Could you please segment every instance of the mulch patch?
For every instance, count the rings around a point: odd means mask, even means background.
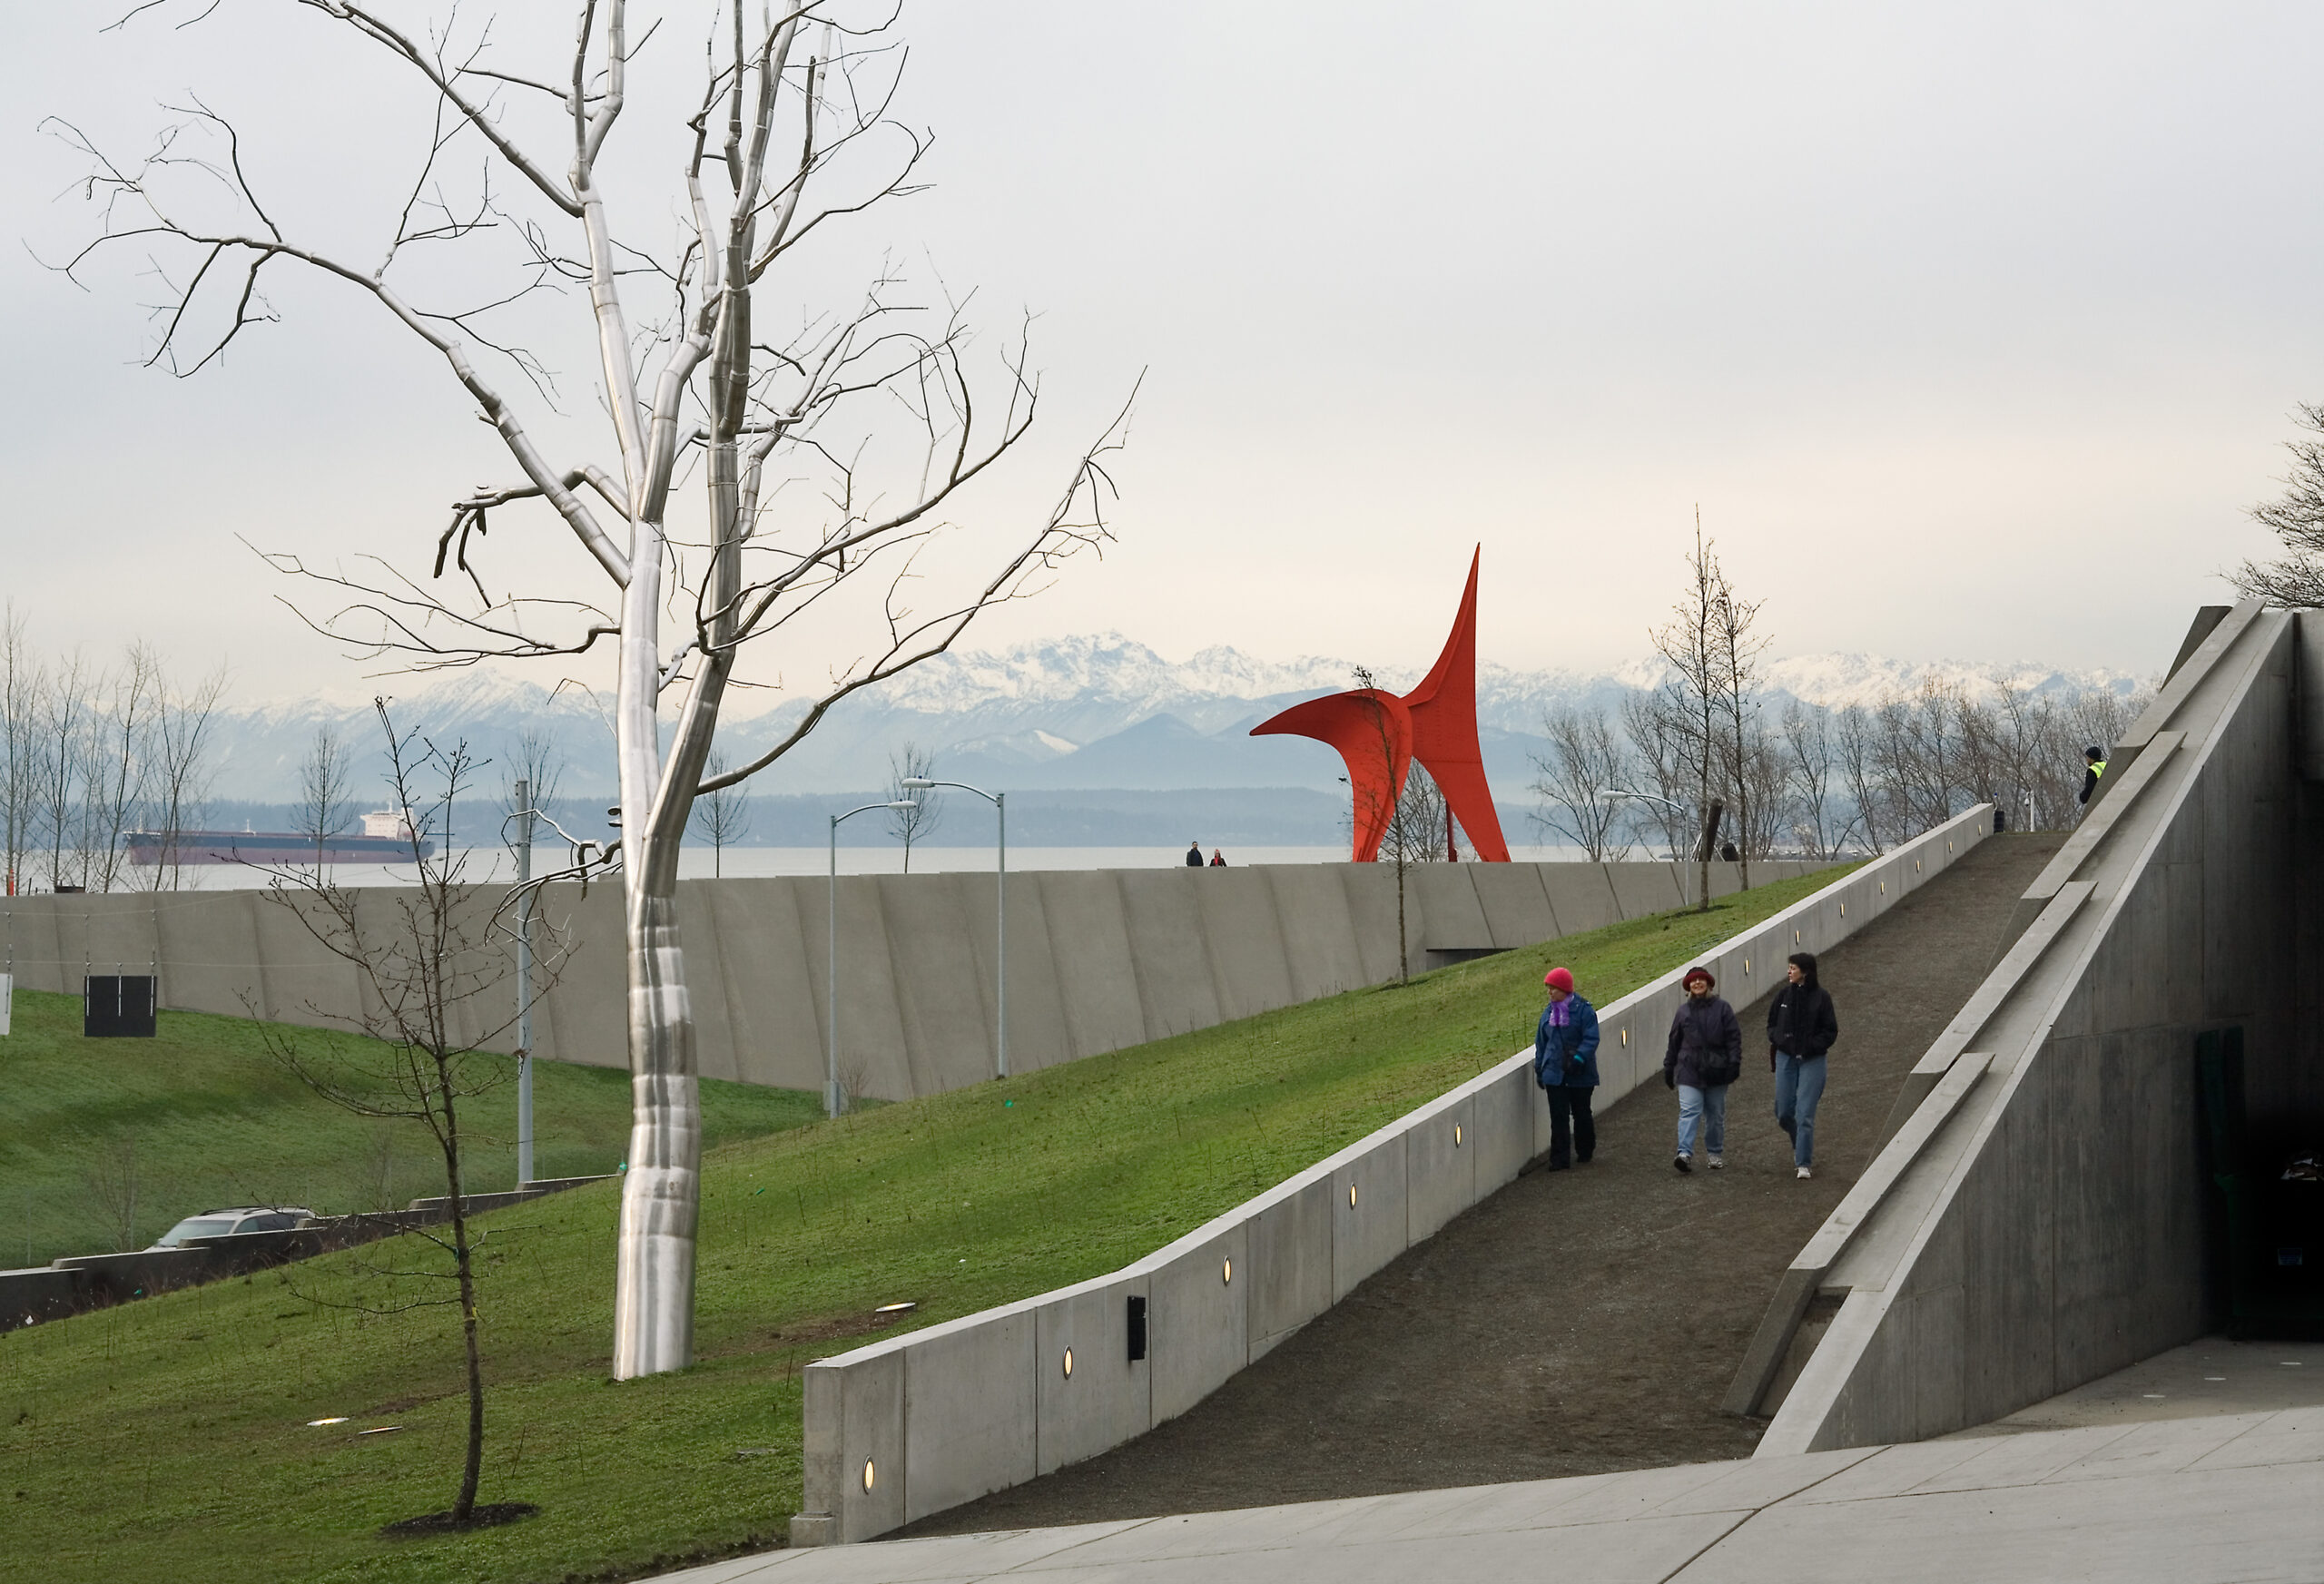
[[[388,1539],[410,1539],[460,1532],[505,1525],[534,1516],[540,1510],[537,1505],[520,1501],[476,1505],[466,1520],[456,1520],[453,1513],[448,1510],[396,1521],[381,1527],[379,1533]]]

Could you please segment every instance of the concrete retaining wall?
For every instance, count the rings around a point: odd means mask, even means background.
[[[2204,1326],[2194,1039],[2206,1028],[2244,1027],[2254,1109],[2296,1101],[2312,1063],[2293,1024],[2301,790],[2293,773],[2295,662],[2303,642],[2291,615],[2242,606],[2211,631],[2114,755],[2113,787],[2020,905],[2023,935],[1918,1068],[1897,1133],[1791,1272],[1754,1349],[1775,1412],[1758,1456],[1919,1439],[1986,1422],[2199,1336]],[[1819,1339],[1803,1334],[1799,1315],[1815,1296],[1839,1301]],[[1736,1408],[1755,1382],[1738,1379]]]
[[[1011,1070],[1028,1071],[1392,979],[1397,969],[1395,876],[1383,864],[1011,873],[1008,885]],[[290,910],[258,891],[0,898],[0,939],[25,988],[77,993],[84,971],[157,971],[162,1007],[330,1027],[350,1027],[362,994],[354,970],[319,943]],[[842,1079],[858,1093],[893,1100],[965,1086],[995,1071],[996,912],[990,874],[842,877],[837,915]],[[829,888],[820,877],[682,882],[678,903],[702,1075],[820,1091],[825,1066]],[[1665,862],[1421,866],[1407,871],[1407,942],[1413,969],[1425,966],[1430,949],[1507,949],[1680,905],[1693,881]],[[617,1067],[626,1064],[619,887],[550,888],[542,898],[540,949],[547,982],[536,1016],[536,1052],[546,1058]],[[462,1035],[493,1048],[513,1049],[513,965],[503,943],[475,955],[478,979],[512,987],[461,1004]],[[1754,879],[1790,878],[1817,866],[1781,861],[1758,865]],[[1712,865],[1714,895],[1736,889],[1736,865]],[[397,892],[362,894],[357,915],[392,907]],[[498,893],[477,893],[477,938]]]
[[[1107,1450],[1185,1412],[1405,1251],[1510,1181],[1549,1142],[1548,1113],[1531,1079],[1531,1047],[1119,1272],[1065,1290],[890,1339],[807,1366],[805,1379],[805,1511],[793,1521],[793,1544],[854,1541]],[[1982,806],[1734,939],[1704,959],[1738,1006],[1774,982],[1789,951],[1827,949],[1933,878],[1990,831],[1990,810]],[[1663,1038],[1679,999],[1681,966],[1600,1009],[1601,1107],[1659,1071]],[[1131,1297],[1146,1299],[1146,1355],[1129,1359]],[[1509,905],[1496,876],[1492,890],[1468,892],[1483,919]],[[1613,907],[1614,880],[1592,870],[1581,876]],[[1658,907],[1675,904],[1677,881],[1666,872]]]

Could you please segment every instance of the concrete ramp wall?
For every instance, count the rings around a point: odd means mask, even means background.
[[[871,1344],[804,1370],[805,1510],[793,1523],[794,1545],[861,1540],[1118,1445],[1191,1407],[1411,1247],[1507,1183],[1549,1143],[1548,1110],[1532,1082],[1531,1045],[1472,1079],[1130,1265],[1086,1283]],[[1705,959],[1732,1002],[1743,1007],[1780,979],[1789,952],[1825,950],[1883,913],[1989,833],[1991,809],[1982,805],[1730,940]],[[1666,1032],[1679,999],[1683,964],[1600,1009],[1601,1107],[1659,1072]],[[1585,870],[1610,899],[1611,881]]]
[[[1398,946],[1395,875],[1384,864],[1012,872],[1008,881],[1009,1045],[1012,1071],[1026,1072],[1394,978]],[[163,1008],[350,1028],[362,1005],[359,975],[317,940],[291,908],[259,890],[0,898],[0,938],[25,988],[77,993],[84,971],[158,969]],[[892,1100],[963,1087],[995,1072],[998,922],[991,874],[842,877],[836,894],[841,1080],[856,1093]],[[678,908],[703,1076],[820,1091],[825,1071],[832,895],[822,877],[682,881]],[[1407,871],[1405,944],[1415,971],[1436,951],[1509,949],[1680,905],[1692,882],[1669,863],[1420,864]],[[625,988],[618,884],[546,890],[537,939],[545,970],[535,1017],[537,1054],[586,1065],[625,1067]],[[499,891],[472,896],[473,977],[485,989],[461,1008],[462,1038],[502,1050],[514,1048],[513,962],[506,932],[483,929]],[[356,893],[359,918],[379,918],[412,893],[385,888]],[[1755,865],[1754,880],[1789,879],[1818,866],[1783,860]],[[1738,888],[1738,865],[1712,865],[1714,895]]]
[[[2020,905],[2013,940],[1987,980],[1916,1068],[1882,1153],[1787,1274],[1728,1401],[1737,1412],[1774,1412],[1758,1456],[1926,1438],[1988,1422],[2197,1337],[2204,1326],[2195,1038],[2207,1028],[2243,1027],[2254,1106],[2293,1104],[2313,1083],[2314,1058],[2293,1023],[2301,789],[2294,772],[2296,661],[2316,651],[2291,614],[2242,605],[2210,630],[2113,754],[2108,790]]]

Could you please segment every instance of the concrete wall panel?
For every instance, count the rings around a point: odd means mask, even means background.
[[[747,1044],[736,1054],[734,1068],[748,1082],[820,1091],[825,1066],[821,1003],[802,931],[798,893],[822,888],[785,877],[735,885],[731,902],[722,901],[720,955],[734,1025]],[[734,932],[725,934],[725,920],[735,917]]]
[[[536,936],[536,949],[549,987],[542,996],[535,1038],[544,1056],[561,1060],[624,1069],[628,1067],[626,968],[623,944],[623,902],[618,884],[596,884],[583,898],[577,886],[544,887],[539,915],[543,927]]]
[[[888,1351],[849,1364],[810,1364],[803,1376],[804,1412],[809,1425],[805,1448],[805,1496],[812,1509],[833,1515],[840,1540],[852,1542],[872,1538],[907,1522],[908,1458],[905,1445],[906,1358],[901,1351]]]
[[[1491,945],[1506,950],[1552,940],[1561,933],[1549,900],[1539,864],[1465,864],[1485,920]]]
[[[1417,962],[1426,964],[1423,948],[1488,949],[1496,944],[1471,874],[1482,865],[1464,863],[1428,863],[1411,866],[1407,871],[1408,898],[1418,906],[1421,926],[1414,949]]]
[[[1129,1358],[1129,1302],[1149,1299],[1149,1277],[1135,1270],[1050,1294],[1037,1304],[1034,1370],[1037,1395],[1037,1468],[1041,1474],[1095,1455],[1147,1432],[1153,1423],[1150,1323],[1146,1357]]]
[[[1331,1176],[1311,1169],[1258,1199],[1248,1215],[1248,1249],[1252,1284],[1248,1298],[1249,1357],[1256,1361],[1330,1305],[1333,1300],[1333,1213]]]
[[[1408,1240],[1415,1245],[1433,1235],[1475,1203],[1478,1194],[1475,1147],[1475,1102],[1472,1094],[1458,1092],[1415,1113],[1405,1131],[1409,1206]]]
[[[1076,1058],[1138,1043],[1153,1036],[1146,1020],[1121,889],[1112,871],[1050,871],[1039,875],[1049,949],[1054,961],[1071,1056]]]
[[[1534,1082],[1529,1059],[1525,1064],[1480,1078],[1471,1086],[1475,1132],[1473,1168],[1477,1196],[1482,1199],[1515,1178],[1520,1169],[1535,1153],[1536,1110],[1546,1118],[1547,1104]]]
[[[1600,866],[1612,898],[1616,916],[1626,920],[1681,907],[1693,896],[1694,871],[1690,866],[1683,878],[1671,865],[1650,862],[1621,862]],[[1559,910],[1561,920],[1564,920],[1565,910],[1561,904]]]
[[[1409,1244],[1405,1140],[1400,1125],[1391,1127],[1341,1153],[1331,1174],[1332,1254],[1332,1302],[1336,1304],[1356,1286],[1403,1254]]]
[[[909,1475],[891,1528],[1034,1477],[1037,1470],[1037,1304],[1026,1302],[960,1320],[882,1345],[905,1364],[904,1457]],[[857,1492],[844,1481],[842,1488],[851,1501]]]
[[[1250,1363],[1250,1238],[1246,1219],[1229,1214],[1131,1266],[1148,1279],[1148,1308],[1146,1312],[1146,1349],[1153,1362],[1153,1415],[1156,1424],[1175,1418],[1214,1392]]]
[[[1186,1412],[1248,1364],[1250,1354],[1246,1298],[1252,1287],[1246,1221],[1231,1215],[1170,1245],[1131,1269],[1146,1272],[1149,1285],[1149,1356],[1152,1365],[1152,1417],[1157,1424]]]
[[[1629,867],[1586,864],[1566,864],[1542,867],[1544,890],[1562,934],[1584,932],[1620,921],[1626,916],[1618,900],[1612,877],[1613,869]]]
[[[1226,1019],[1240,1018],[1291,1004],[1296,998],[1285,940],[1289,927],[1276,916],[1274,890],[1266,875],[1256,869],[1226,868],[1205,871],[1193,890],[1198,909],[1200,936],[1206,952],[1220,1015]]]
[[[1208,878],[1202,871],[1117,871],[1113,878],[1119,887],[1147,1038],[1158,1038],[1215,1025],[1223,1017],[1203,936],[1199,896],[1194,888]]]
[[[1295,999],[1303,1002],[1368,984],[1353,917],[1338,865],[1269,865],[1259,869],[1272,890],[1275,918],[1282,923],[1285,959]]]
[[[992,876],[945,873],[925,876],[881,876],[876,881],[881,919],[894,955],[894,980],[905,1046],[911,1056],[915,1094],[957,1088],[996,1074],[995,982],[978,964],[970,939],[971,917],[990,917],[995,906]]]

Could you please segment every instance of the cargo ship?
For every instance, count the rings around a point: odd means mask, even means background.
[[[407,817],[390,810],[362,814],[362,833],[333,833],[318,841],[311,834],[273,831],[184,831],[174,834],[135,831],[122,839],[131,862],[135,865],[224,863],[276,866],[322,863],[389,864],[414,861],[414,831]],[[424,860],[435,851],[433,841],[423,837],[417,842],[417,856]]]

